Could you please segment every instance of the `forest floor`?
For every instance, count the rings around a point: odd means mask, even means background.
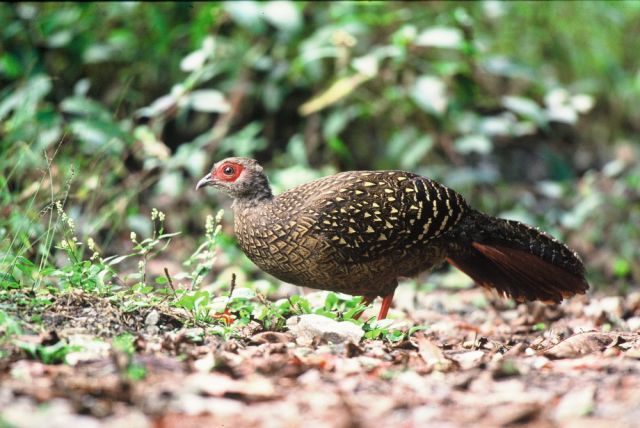
[[[511,306],[500,300],[491,300],[489,305],[480,309],[474,302],[486,295],[481,288],[418,294],[400,290],[393,312],[398,324],[428,326],[399,341],[362,339],[358,342],[327,343],[320,337],[302,341],[290,331],[263,331],[259,323],[247,324],[236,337],[226,340],[201,328],[181,328],[180,313],[147,308],[124,313],[109,299],[78,292],[56,300],[41,317],[46,334],[22,334],[5,345],[0,365],[0,427],[231,427],[459,427],[468,426],[603,427],[632,427],[640,424],[640,292],[625,296],[581,296],[557,306],[534,304]],[[80,344],[81,351],[66,354],[66,364],[45,364],[48,353],[40,351],[37,359],[24,350],[26,342],[41,350],[61,343]],[[115,351],[109,342],[127,330],[134,336],[132,351]],[[373,307],[364,316],[375,315]]]

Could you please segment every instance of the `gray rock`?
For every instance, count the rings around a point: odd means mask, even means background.
[[[298,345],[305,346],[311,344],[316,339],[328,343],[343,343],[349,341],[358,343],[364,334],[362,328],[350,322],[345,321],[341,322],[319,315],[313,314],[304,314],[306,315],[295,316],[288,319],[287,324],[288,329],[295,338]]]

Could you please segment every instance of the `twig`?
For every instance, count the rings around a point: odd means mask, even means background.
[[[228,309],[229,303],[230,303],[232,294],[235,289],[236,285],[236,274],[234,273],[232,273],[231,284],[229,295],[224,309],[224,313],[226,313]]]
[[[173,283],[168,270],[165,266],[164,269],[165,275],[172,290],[175,298],[177,299],[177,294]]]

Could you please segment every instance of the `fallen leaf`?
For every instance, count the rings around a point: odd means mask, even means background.
[[[544,355],[550,358],[562,359],[563,358],[573,358],[596,352],[600,352],[607,348],[616,338],[616,336],[604,333],[596,332],[585,332],[576,334],[551,347],[544,352]]]
[[[443,371],[448,371],[452,369],[454,365],[454,362],[445,356],[441,349],[430,339],[425,334],[416,334],[414,338],[418,348],[418,352],[420,356],[427,365],[430,370]]]
[[[498,406],[491,411],[491,417],[490,424],[497,427],[510,426],[517,424],[530,423],[534,421],[542,411],[542,405],[531,403],[520,403],[516,404],[513,404]]]
[[[233,379],[229,376],[216,373],[205,374],[199,373],[200,374],[190,375],[185,379],[185,383],[201,394],[217,397],[222,397],[230,394],[236,396],[240,396],[252,400],[262,400],[276,397],[276,393],[274,385],[268,378],[260,376],[250,376],[240,380]]]
[[[275,343],[288,343],[294,340],[293,336],[290,334],[278,332],[266,331],[253,335],[250,339],[251,342],[256,344]]]
[[[564,395],[556,407],[554,413],[554,418],[557,420],[565,420],[587,415],[593,410],[596,391],[596,387],[593,385],[585,385]]]
[[[462,369],[467,370],[478,366],[482,362],[485,352],[480,350],[465,352],[460,353],[451,355],[451,358],[459,363]]]

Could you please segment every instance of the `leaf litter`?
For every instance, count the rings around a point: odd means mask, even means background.
[[[535,303],[515,306],[490,298],[479,288],[452,291],[440,290],[401,300],[395,313],[401,318],[397,325],[425,325],[429,327],[395,341],[335,335],[330,328],[342,324],[329,320],[322,329],[305,331],[303,340],[299,340],[300,320],[283,331],[266,331],[260,323],[253,321],[225,340],[205,327],[182,327],[186,316],[168,307],[144,308],[124,312],[107,298],[78,292],[51,305],[43,315],[44,334],[21,334],[4,346],[0,367],[0,426],[176,427],[205,426],[262,427],[310,427],[531,426],[554,427],[592,426],[633,427],[640,417],[640,337],[636,320],[640,315],[639,296],[615,297],[578,297],[555,307]],[[49,347],[64,343],[68,352],[61,356]],[[40,354],[30,354],[24,349],[37,349]],[[43,354],[52,359],[45,365]]]

